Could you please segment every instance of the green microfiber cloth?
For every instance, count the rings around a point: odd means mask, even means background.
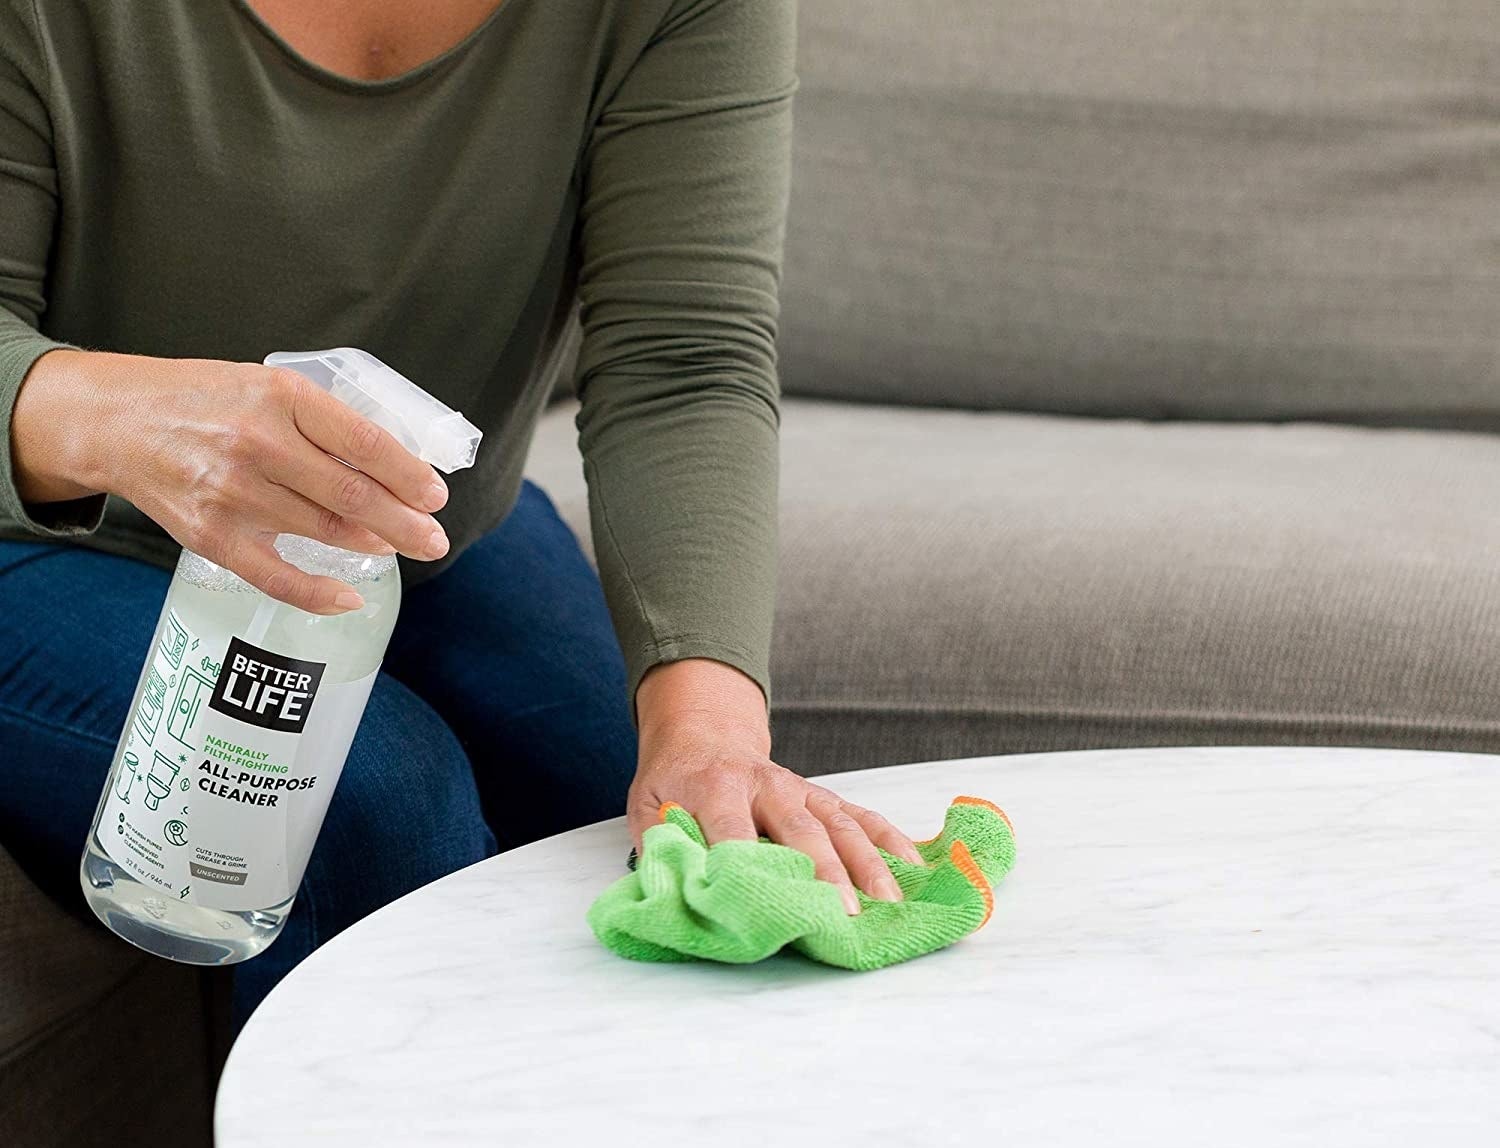
[[[815,878],[813,860],[800,851],[767,841],[723,841],[709,847],[694,817],[674,802],[661,807],[661,822],[646,831],[636,869],[606,889],[590,908],[587,921],[603,945],[625,958],[647,961],[715,960],[734,964],[759,961],[788,946],[821,963],[858,971],[884,967],[943,948],[982,927],[993,910],[992,884],[1009,872],[1015,856],[1013,829],[1004,812],[983,798],[958,797],[948,809],[941,835],[916,845],[925,864],[914,864],[880,850],[904,895],[902,902],[879,901],[858,892],[862,912],[850,917],[837,887]]]

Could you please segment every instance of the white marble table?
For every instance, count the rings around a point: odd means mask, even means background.
[[[593,895],[620,872],[628,843],[622,821],[606,823],[517,850],[444,879],[380,911],[316,953],[267,999],[233,1050],[218,1094],[218,1148],[366,1147],[379,1145],[630,1146],[1060,1145],[1265,1146],[1497,1145],[1500,1134],[1500,758],[1358,750],[1182,749],[1036,755],[909,766],[840,776],[834,786],[928,837],[952,795],[974,792],[1002,803],[1016,822],[1020,858],[984,931],[944,952],[878,973],[848,974],[784,955],[754,967],[629,964],[596,945],[583,920]]]

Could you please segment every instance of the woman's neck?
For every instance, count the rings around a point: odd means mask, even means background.
[[[486,20],[504,0],[448,0],[435,4],[415,4],[404,0],[244,0],[290,47],[309,61],[332,72],[359,80],[384,80],[409,72],[458,45]]]

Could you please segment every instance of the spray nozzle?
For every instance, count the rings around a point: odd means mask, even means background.
[[[363,416],[388,431],[409,450],[445,474],[472,466],[482,434],[470,421],[367,352],[347,347],[311,352],[278,352],[265,357],[265,365],[294,369]]]

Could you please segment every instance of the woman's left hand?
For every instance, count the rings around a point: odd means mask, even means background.
[[[655,667],[644,676],[636,698],[640,735],[639,767],[627,801],[628,822],[638,850],[644,830],[658,823],[661,805],[676,801],[697,819],[708,842],[764,837],[807,853],[814,861],[816,876],[839,886],[850,914],[859,912],[855,885],[874,899],[900,901],[901,892],[877,848],[920,864],[911,840],[881,815],[850,802],[776,764],[769,756],[770,740],[763,696],[751,678],[722,663],[704,659],[690,659]]]

